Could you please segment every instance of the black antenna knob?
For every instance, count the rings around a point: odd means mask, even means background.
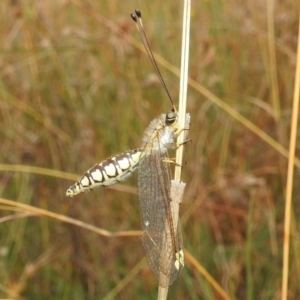
[[[130,14],[130,15],[133,20],[133,21],[137,22],[137,16],[133,13]]]
[[[138,18],[141,18],[141,11],[139,9],[135,9],[135,12]]]

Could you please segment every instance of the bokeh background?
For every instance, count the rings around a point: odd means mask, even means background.
[[[1,51],[0,62],[0,170],[0,299],[156,299],[157,283],[145,261],[141,238],[130,232],[140,230],[135,175],[116,189],[102,189],[69,199],[65,198],[65,191],[86,170],[106,157],[139,147],[144,130],[151,120],[170,108],[170,104],[140,43],[136,28],[129,15],[137,7],[142,10],[144,23],[152,48],[175,69],[175,73],[165,63],[159,66],[174,100],[178,102],[179,82],[176,70],[180,65],[182,1],[167,1],[17,0],[2,0],[0,4],[1,25],[0,30]],[[190,61],[189,74],[195,85],[189,87],[187,108],[192,117],[190,136],[193,142],[186,146],[183,179],[187,184],[184,200],[181,206],[181,224],[186,251],[205,269],[232,299],[279,299],[281,286],[284,208],[287,162],[284,150],[288,148],[295,73],[299,3],[294,0],[276,1],[198,0],[192,2]],[[169,299],[224,299],[189,258],[182,276],[169,289]],[[300,299],[299,180],[300,163],[296,160],[290,262],[289,299]],[[111,232],[129,231],[128,237],[105,237],[81,226],[65,223],[62,214]],[[40,214],[34,208],[57,213],[51,217]],[[31,205],[31,209],[22,208],[19,204]]]

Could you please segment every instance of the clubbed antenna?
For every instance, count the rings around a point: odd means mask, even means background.
[[[144,46],[148,56],[154,68],[163,87],[172,105],[172,110],[176,113],[176,109],[173,100],[171,96],[164,80],[158,67],[157,63],[155,59],[152,51],[147,37],[143,26],[142,19],[141,11],[137,9],[136,8],[135,13],[131,13],[131,17],[136,24],[139,34],[139,35]]]

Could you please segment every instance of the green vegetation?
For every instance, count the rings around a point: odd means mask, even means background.
[[[140,230],[137,195],[131,187],[136,187],[136,174],[117,189],[102,189],[70,199],[65,198],[65,190],[89,167],[107,157],[140,146],[143,132],[150,121],[171,106],[157,80],[148,58],[141,50],[136,28],[129,15],[136,7],[135,1],[93,1],[89,0],[37,1],[4,0],[0,5],[2,20],[0,30],[1,47],[0,70],[0,142],[0,298],[15,299],[103,299],[117,288],[115,299],[156,299],[157,283],[143,258],[144,254],[140,237],[135,233],[127,237],[106,237],[79,224],[73,225],[61,214],[112,232]],[[184,201],[181,206],[181,220],[185,249],[206,270],[232,299],[279,299],[281,291],[284,210],[288,154],[296,60],[299,2],[291,0],[277,2],[273,13],[267,9],[267,1],[193,1],[191,31],[190,76],[197,84],[189,87],[187,110],[192,114],[190,137],[194,141],[186,146],[183,179],[187,184]],[[181,1],[139,1],[144,20],[153,50],[177,68],[180,64],[181,32]],[[188,255],[183,275],[169,290],[169,299],[223,299]],[[299,180],[300,162],[296,161],[293,198],[289,278],[289,299],[300,299]],[[176,103],[179,89],[179,78],[162,64],[161,71]],[[274,18],[274,37],[270,24]]]

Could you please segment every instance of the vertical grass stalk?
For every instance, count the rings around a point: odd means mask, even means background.
[[[289,262],[289,253],[290,233],[291,213],[292,191],[293,187],[294,171],[295,155],[297,132],[298,115],[299,105],[300,79],[300,19],[299,17],[298,31],[298,38],[297,57],[295,77],[295,81],[293,101],[292,116],[291,126],[290,143],[289,151],[288,168],[286,189],[285,210],[284,232],[283,241],[283,258],[282,281],[282,292],[281,299],[286,300],[288,292],[288,284]],[[299,15],[300,17],[300,5],[299,7]]]
[[[187,91],[188,75],[189,46],[190,24],[190,16],[191,0],[184,0],[183,19],[182,41],[181,60],[181,64],[180,85],[179,106],[178,110],[179,114],[178,118],[179,128],[185,128],[186,108]],[[181,168],[183,157],[183,147],[179,147],[176,152],[176,162],[175,173],[174,178],[177,183],[180,183],[181,175]],[[159,287],[158,292],[158,300],[163,300],[167,299],[168,287]],[[180,144],[184,142],[184,131],[182,131],[177,140],[177,143]]]

